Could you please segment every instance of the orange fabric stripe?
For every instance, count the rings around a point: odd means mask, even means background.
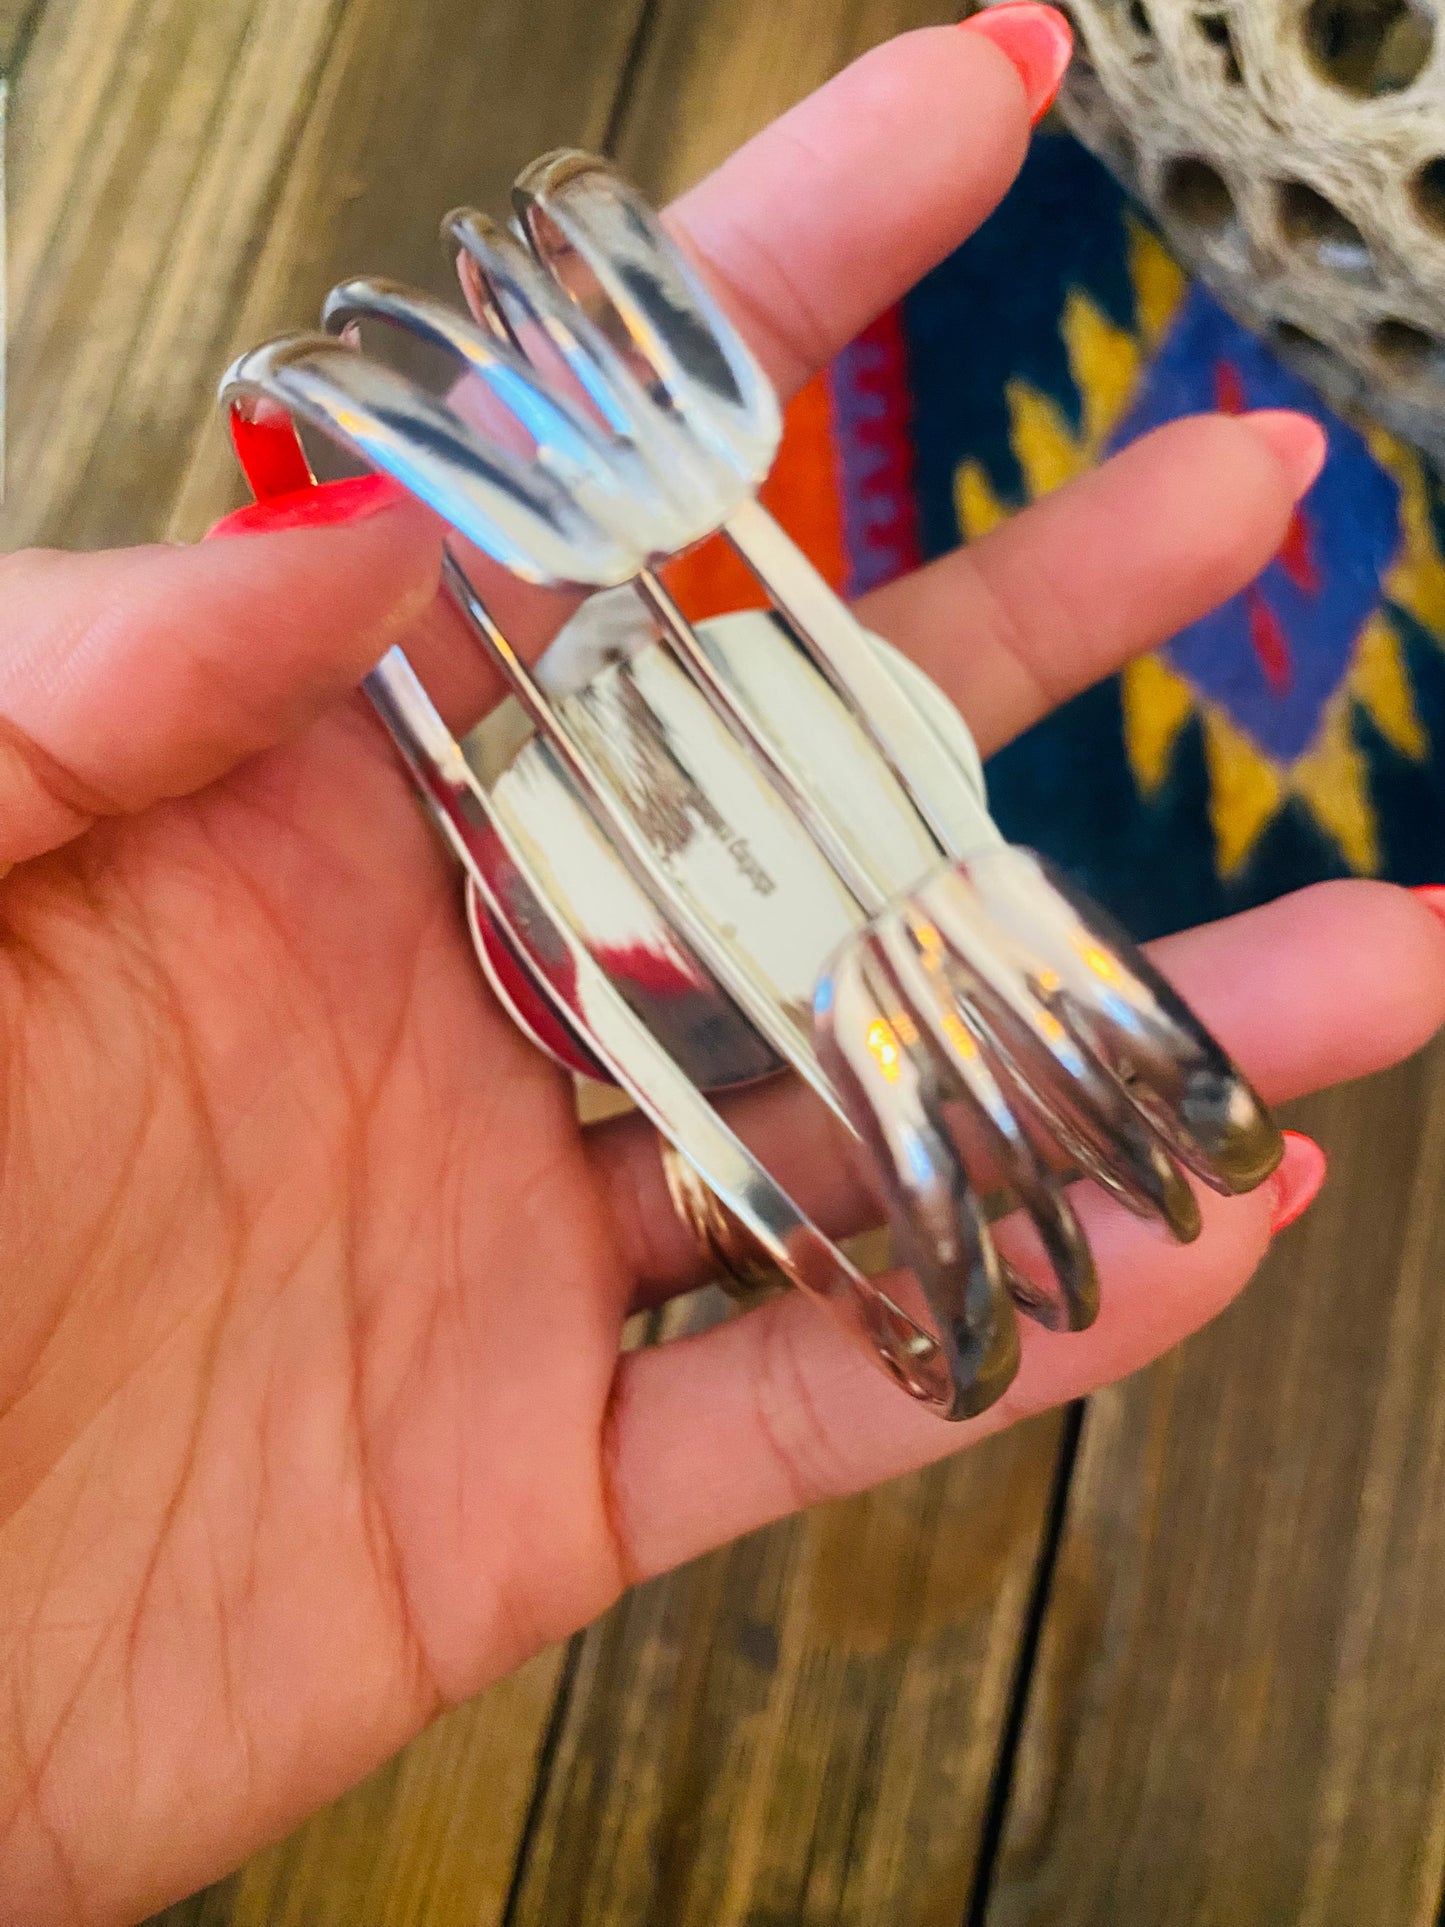
[[[826,376],[820,376],[803,389],[786,410],[784,434],[777,462],[761,491],[761,500],[800,545],[835,589],[843,590],[848,574],[838,470],[832,439],[831,400]],[[754,580],[723,538],[712,537],[664,571],[667,586],[692,620],[766,604]]]

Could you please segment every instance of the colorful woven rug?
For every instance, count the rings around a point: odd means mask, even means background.
[[[1322,877],[1375,873],[1413,884],[1445,877],[1445,500],[1439,479],[1412,450],[1370,426],[1344,422],[1182,272],[1109,175],[1067,135],[1038,138],[1020,181],[993,220],[792,405],[784,450],[766,497],[836,584],[855,594],[970,539],[1162,421],[1211,408],[1302,407],[1327,424],[1332,454],[1278,557],[1246,594],[1058,713],[991,761],[993,809],[1009,835],[1048,853],[1143,936],[1238,910]],[[682,564],[678,587],[695,614],[740,605],[746,587],[714,550]]]

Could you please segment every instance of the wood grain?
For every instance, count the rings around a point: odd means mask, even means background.
[[[6,546],[32,541],[104,542],[155,534],[175,487],[178,446],[166,447],[165,423],[180,406],[191,434],[199,413],[199,367],[205,363],[208,386],[218,364],[215,309],[224,306],[295,132],[308,88],[335,27],[337,0],[214,0],[202,9],[178,0],[55,0],[46,10],[16,90],[12,147],[11,469],[17,481],[0,526]],[[224,181],[235,234],[201,238],[192,217],[199,203],[214,201]],[[130,378],[134,360],[148,356],[163,372],[162,391],[144,396]],[[181,317],[191,335],[190,372],[157,313]]]
[[[634,1594],[584,1639],[583,1658],[513,1919],[521,1927],[584,1919],[592,1927],[774,1927],[904,1920],[912,1927],[958,1927],[968,1903],[986,1797],[1045,1518],[1060,1421],[1051,1416],[925,1474],[773,1529]]]
[[[567,140],[597,142],[607,128],[642,0],[552,0],[544,7],[432,0],[206,0],[49,0],[16,93],[12,168],[12,474],[21,478],[0,521],[5,546],[38,541],[97,546],[158,535],[193,536],[238,498],[234,470],[214,408],[214,384],[233,353],[280,329],[314,324],[325,289],[344,273],[366,268],[444,286],[448,272],[436,234],[441,214],[461,199],[499,200],[518,165],[540,148]]]
[[[32,37],[38,26],[46,0],[0,0],[0,74],[15,76]]]
[[[1445,1225],[1439,1204],[1445,1161],[1445,1048],[1400,1072],[1312,1103],[1303,1116],[1333,1154],[1330,1186],[1239,1305],[1215,1328],[1145,1376],[1091,1401],[1030,1705],[987,1927],[1132,1921],[1163,1927],[1287,1922],[1329,1927],[1434,1927],[1445,1866],[1445,1649],[1438,1634],[1445,1581]]]
[[[957,18],[964,9],[960,0],[807,0],[807,4],[760,6],[753,0],[660,0],[633,81],[619,118],[615,151],[630,173],[659,198],[670,197],[699,178],[741,143],[868,48],[900,32]]]

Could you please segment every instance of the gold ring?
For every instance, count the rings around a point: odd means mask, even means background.
[[[705,1266],[717,1273],[717,1282],[739,1303],[749,1303],[771,1294],[788,1281],[759,1240],[725,1207],[692,1165],[665,1139],[659,1139],[661,1162],[669,1197],[680,1223],[689,1233]]]

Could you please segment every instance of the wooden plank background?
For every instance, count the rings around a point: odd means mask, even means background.
[[[1441,1397],[1445,1053],[1300,1111],[1333,1154],[1332,1187],[1235,1312],[1176,1357],[1077,1414],[1047,1417],[951,1465],[770,1531],[637,1592],[597,1626],[444,1721],[350,1796],[209,1892],[170,1910],[169,1927],[785,1927],[894,1921],[918,1927],[1009,1927],[1021,1923],[1434,1924],[1445,1874],[1445,1401]],[[869,43],[951,10],[943,0],[109,0],[0,0],[0,65],[13,75],[10,490],[0,540],[84,545],[195,535],[239,497],[210,397],[234,351],[313,316],[332,280],[365,269],[446,287],[435,222],[457,200],[497,204],[520,163],[562,140],[609,146],[654,193],[671,192]]]

